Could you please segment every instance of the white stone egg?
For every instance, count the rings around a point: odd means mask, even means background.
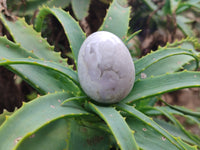
[[[81,46],[78,57],[78,75],[81,86],[84,91],[89,97],[98,102],[101,103],[109,104],[118,102],[127,96],[131,90],[133,86],[135,78],[135,69],[133,61],[129,51],[120,38],[113,34],[109,32],[105,31],[98,31],[88,36]]]

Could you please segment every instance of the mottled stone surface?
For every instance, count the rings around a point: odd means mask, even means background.
[[[104,31],[99,31],[92,34],[85,40],[80,49],[78,60],[78,74],[80,83],[83,89],[87,95],[93,99],[98,102],[105,103],[114,103],[119,101],[128,95],[133,86],[135,78],[135,71],[134,64],[129,51],[121,40],[115,35],[111,33]]]

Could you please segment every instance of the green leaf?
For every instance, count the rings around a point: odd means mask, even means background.
[[[61,9],[57,8],[51,8],[53,9],[47,8],[42,8],[39,12],[36,19],[35,27],[37,31],[41,31],[43,22],[45,17],[50,14],[54,15],[58,20],[61,24],[65,32],[65,33],[69,40],[71,49],[74,57],[75,64],[77,65],[78,56],[79,50],[82,44],[86,37],[82,30],[78,24],[70,15],[70,14]]]
[[[200,128],[200,121],[199,117],[194,116],[185,114],[180,111],[173,109],[167,106],[162,106],[164,110],[165,108],[167,111],[168,112],[175,115],[179,115],[185,118],[189,119],[193,122],[195,122]],[[147,107],[140,108],[140,111],[144,113],[149,116],[156,116],[154,115],[158,116],[163,114],[161,112],[157,110],[157,107],[151,107],[145,106]],[[190,111],[191,113],[195,113],[196,112]],[[189,111],[188,109],[187,111]]]
[[[134,117],[127,117],[126,121],[128,125],[129,125],[131,129],[135,131],[135,137],[136,141],[141,149],[148,150],[158,150],[156,149],[163,150],[178,150],[178,148],[167,139],[160,133],[156,130],[147,124],[138,119]]]
[[[113,141],[112,142],[113,137],[111,137],[110,133],[108,133],[98,128],[97,123],[93,121],[94,122],[88,122],[84,119],[79,117],[75,120],[70,122],[70,130],[68,131],[67,146],[66,150],[82,150],[80,149],[89,150],[106,150],[110,149],[111,145],[112,145]],[[103,125],[102,121],[100,120],[101,121],[101,125]]]
[[[180,112],[184,114],[185,115],[190,115],[196,117],[198,117],[200,120],[200,112],[195,112],[184,107],[171,105],[162,100],[161,100],[163,103],[171,108]]]
[[[69,6],[69,5],[71,1],[72,0],[41,0],[43,1],[39,0],[27,0],[23,1],[19,0],[7,0],[8,9],[18,16],[25,16],[30,15],[30,16],[34,15],[34,12],[38,10],[38,8],[44,5],[50,7],[60,7],[64,8],[68,6]]]
[[[197,61],[193,59],[190,55],[185,55],[179,54],[181,55],[169,55],[168,57],[161,59],[158,61],[157,61],[144,70],[140,75],[139,73],[136,77],[136,81],[138,79],[142,79],[143,76],[148,77],[160,75],[168,73],[171,73],[182,70],[183,69],[191,70],[195,70],[196,67],[197,69]],[[192,50],[194,55],[198,55],[198,54],[195,49],[197,49],[199,48],[199,44],[197,39],[193,38],[187,38],[180,41],[177,41],[171,44],[172,43],[167,43],[166,47],[159,47],[157,51],[156,52],[161,50],[176,49],[190,49]],[[187,64],[191,62],[192,64],[188,66]],[[154,51],[153,53],[148,54],[150,55],[154,55]],[[149,56],[145,56],[143,57],[147,57]],[[138,61],[134,62],[137,63],[137,62]],[[167,51],[166,52],[167,54]],[[142,64],[142,61],[141,62]],[[160,67],[161,66],[163,67]]]
[[[29,58],[23,58],[21,59],[3,59],[1,60],[0,58],[0,66],[4,65],[21,64],[28,64],[32,65],[41,66],[45,68],[46,68],[57,71],[59,74],[63,74],[64,75],[68,78],[70,79],[78,85],[79,85],[78,77],[76,72],[69,68],[61,65],[57,63],[41,60]]]
[[[188,23],[189,22],[187,18],[183,16],[178,15],[177,17],[176,15],[176,21],[178,26],[183,33],[187,36],[194,36],[195,35]]]
[[[88,96],[76,96],[78,97],[73,97],[69,98],[62,102],[64,103],[60,104],[63,106],[64,104],[69,102],[72,101],[84,101],[90,99]]]
[[[130,8],[126,8],[121,6],[117,0],[113,0],[113,2],[108,10],[107,14],[103,23],[99,30],[108,31],[118,36],[119,38],[124,39],[126,37],[128,29],[129,23],[129,18]],[[120,23],[119,21],[120,19]]]
[[[9,7],[11,11],[19,16],[32,15],[33,15],[35,11],[36,11],[39,6],[47,2],[49,0],[28,0],[24,1],[14,0],[9,0],[7,1],[8,7],[8,9]]]
[[[198,58],[195,53],[191,50],[180,48],[176,47],[178,48],[164,48],[160,50],[153,52],[145,56],[138,60],[134,63],[135,65],[136,79],[141,78],[141,73],[139,76],[139,73],[143,72],[143,74],[145,70],[152,65],[155,64],[161,60],[165,59],[165,58],[174,56],[175,55],[188,55],[195,58],[197,67],[195,68],[198,68],[199,62]],[[161,67],[163,68],[165,69],[165,67]],[[160,63],[158,64],[161,66]],[[170,65],[168,64],[167,64],[168,66]],[[155,66],[159,67],[157,65]],[[158,68],[156,69],[159,70]],[[152,70],[147,70],[150,71]],[[152,72],[154,71],[153,69]],[[146,72],[145,74],[147,75]],[[164,60],[163,62],[165,62]]]
[[[158,8],[157,7],[151,0],[141,0],[153,11],[154,11]]]
[[[97,114],[101,118],[105,121],[108,126],[113,134],[117,143],[121,149],[122,150],[137,150],[139,149],[136,142],[132,132],[126,123],[124,119],[119,113],[120,112],[116,111],[113,107],[106,107],[98,106],[89,102],[87,104],[90,109]]]
[[[59,7],[64,8],[68,6],[69,6],[69,5],[71,2],[71,0],[51,0],[49,1],[43,5],[50,7]]]
[[[6,117],[10,116],[15,112],[8,112],[7,110],[3,110],[3,112],[4,113],[0,114],[0,126],[3,124],[6,119]],[[16,110],[15,109],[15,111],[16,111]]]
[[[179,138],[177,138],[177,140],[179,143],[180,144],[187,150],[197,150],[197,146],[191,146],[188,144],[184,142]]]
[[[45,126],[59,119],[61,119],[65,117],[74,117],[78,116],[89,115],[89,113],[82,109],[83,108],[75,103],[71,103],[69,106],[63,107],[59,105],[66,99],[70,97],[71,97],[71,95],[65,92],[61,92],[59,93],[55,93],[40,97],[36,99],[35,100],[23,105],[19,110],[6,120],[6,121],[0,128],[0,133],[1,149],[6,150],[14,149],[23,139],[27,135],[31,135],[40,129],[40,128]]]
[[[191,141],[191,144],[196,144],[200,145],[200,139],[198,139],[185,129],[181,123],[169,112],[163,107],[157,107],[156,109],[161,112],[162,112],[162,114],[166,116],[169,120],[173,122],[173,124],[179,128],[183,133],[184,134],[190,139],[191,139],[192,143]]]
[[[29,65],[12,65],[11,67],[9,66],[5,66],[8,68],[12,71],[17,74],[23,79],[27,82],[39,92],[43,94],[50,92],[61,91],[65,90],[69,92],[73,92],[75,95],[79,95],[80,91],[77,85],[76,85],[69,79],[65,76],[61,74],[58,74],[58,72],[54,70],[50,70],[50,69],[39,66]],[[0,37],[0,59],[4,59],[4,58],[8,59],[29,58],[27,57],[37,58],[34,54],[22,48],[18,45],[14,43],[13,43],[5,38]]]
[[[170,134],[165,130],[161,127],[155,122],[153,120],[137,110],[134,107],[130,106],[121,103],[116,106],[121,110],[125,111],[126,112],[130,115],[140,120],[151,127],[155,130],[159,132],[159,133],[163,135],[163,139],[167,139],[174,145],[179,149],[182,149],[186,146],[184,146],[178,142],[176,138]]]
[[[27,24],[24,19],[19,18],[15,21],[11,21],[7,20],[1,13],[0,17],[4,25],[11,35],[13,39],[16,43],[20,43],[21,47],[22,47],[30,52],[34,54],[38,57],[47,60],[52,61],[66,65],[67,63],[67,61],[61,58],[60,53],[56,52],[54,52],[54,48],[53,47],[49,45],[47,41],[41,37],[41,34],[36,32],[33,28],[33,27]]]
[[[200,87],[200,79],[199,81],[200,76],[200,72],[191,72],[183,71],[185,72],[180,72],[171,74],[167,74],[159,76],[149,78],[141,80],[136,81],[133,88],[129,94],[123,101],[123,102],[127,103],[131,103],[134,101],[157,95],[159,95],[167,92],[174,91],[180,89],[191,87]]]
[[[82,117],[70,118],[65,119],[67,118],[60,119],[50,123],[47,125],[39,129],[37,132],[28,134],[26,136],[21,143],[18,144],[17,150],[27,150],[27,148],[30,150],[59,150],[63,149],[70,150],[77,150],[81,149],[88,150],[108,150],[110,147],[112,143],[111,139],[112,137],[106,132],[95,127],[96,123],[90,122],[87,123],[85,117],[81,116]],[[94,124],[94,126],[90,127],[92,126],[89,124]],[[45,134],[45,139],[44,137]]]
[[[197,150],[197,147],[195,146],[190,146],[187,144],[186,146],[185,143],[181,140],[180,139],[180,138],[184,140],[185,141],[189,142],[190,144],[191,140],[192,139],[190,139],[184,134],[183,133],[180,129],[173,125],[164,121],[159,119],[155,119],[156,122],[166,130],[173,135],[179,138],[176,138],[178,142],[182,145],[185,145],[183,146],[187,148],[184,149],[189,150]]]
[[[25,137],[22,142],[20,140],[20,142],[15,149],[18,150],[48,150],[60,150],[66,148],[67,144],[66,141],[68,133],[69,126],[68,123],[69,120],[64,119],[60,119],[53,122],[51,122],[40,129],[37,132],[33,133],[29,133],[26,135],[26,139]],[[45,134],[45,139],[44,137]]]
[[[83,0],[85,1],[81,0],[72,0],[71,4],[72,2],[72,7],[74,12],[77,19],[80,20],[86,17],[88,14],[90,4],[90,0]]]

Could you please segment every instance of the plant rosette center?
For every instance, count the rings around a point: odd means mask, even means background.
[[[118,102],[127,96],[131,90],[133,86],[135,78],[135,69],[133,61],[129,51],[120,38],[113,34],[109,32],[105,31],[99,31],[92,34],[86,38],[81,47],[79,52],[78,61],[78,75],[81,86],[86,94],[91,98],[96,101],[102,103],[114,103]]]

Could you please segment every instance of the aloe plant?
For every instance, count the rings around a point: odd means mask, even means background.
[[[77,19],[80,20],[87,16],[90,4],[90,0],[83,0],[85,1],[77,0],[42,0],[44,1],[38,0],[33,0],[35,1],[29,0],[25,0],[21,1],[17,0],[7,0],[8,10],[12,11],[12,12],[17,14],[18,15],[22,16],[33,15],[34,12],[40,7],[44,5],[50,7],[60,7],[64,8],[69,6],[71,3],[72,7],[72,8],[75,14]]]
[[[19,150],[43,149],[54,150],[66,149],[71,150],[75,149],[98,150],[107,149],[136,150],[142,149],[149,150],[161,149],[164,150],[197,150],[200,146],[200,138],[186,130],[173,115],[179,115],[191,120],[200,126],[200,113],[192,111],[182,107],[169,105],[161,99],[160,95],[167,92],[190,87],[200,87],[200,73],[194,69],[199,68],[199,54],[196,50],[199,46],[195,38],[189,38],[161,47],[156,51],[149,54],[134,62],[136,75],[134,86],[128,96],[118,103],[105,106],[95,102],[84,93],[80,85],[77,73],[59,54],[53,51],[53,47],[49,45],[47,41],[37,32],[41,32],[44,20],[47,15],[51,14],[60,22],[69,41],[75,64],[77,66],[79,50],[86,36],[72,16],[60,8],[55,8],[41,7],[37,16],[34,27],[27,24],[24,19],[19,18],[15,21],[11,21],[1,14],[1,20],[12,37],[13,41],[9,41],[6,37],[0,37],[0,65],[5,67],[17,74],[34,88],[42,95],[31,101],[26,103],[12,114],[8,114],[5,110],[0,116],[1,121],[0,130],[0,148],[4,150],[18,149]],[[102,25],[99,30],[108,31],[116,35],[126,43],[133,35],[127,36],[130,8],[121,6],[117,0],[114,0],[109,9]],[[166,117],[171,121],[167,122],[156,117],[162,115]],[[166,106],[155,106],[156,101],[161,101]]]

